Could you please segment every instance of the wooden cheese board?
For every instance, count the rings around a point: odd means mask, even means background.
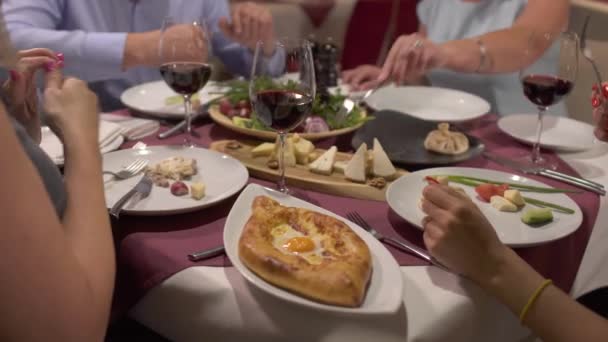
[[[288,185],[296,186],[305,189],[346,197],[379,201],[386,201],[386,190],[391,182],[408,172],[402,169],[397,169],[397,173],[392,181],[387,180],[385,185],[382,189],[369,185],[369,178],[367,183],[357,183],[347,180],[343,174],[335,171],[330,175],[323,175],[314,173],[309,170],[307,165],[297,165],[294,167],[288,167],[285,174]],[[262,179],[273,181],[277,180],[279,176],[278,170],[272,169],[267,166],[269,157],[253,157],[251,150],[261,143],[255,141],[239,140],[220,140],[212,143],[210,149],[232,156],[242,162],[247,168],[252,176]],[[336,161],[347,161],[351,159],[352,153],[337,152]],[[326,151],[321,149],[316,149],[315,152],[321,154]]]

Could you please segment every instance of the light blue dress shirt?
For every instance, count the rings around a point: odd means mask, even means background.
[[[98,82],[92,86],[100,96],[103,108],[107,110],[119,106],[118,99],[124,90],[134,85],[160,79],[158,68],[138,67],[123,71],[122,66],[127,33],[152,31],[160,28],[165,17],[170,16],[184,20],[205,19],[212,31],[212,51],[227,67],[231,72],[249,77],[253,56],[249,49],[226,38],[218,28],[218,22],[221,17],[229,17],[229,6],[227,0],[31,0],[4,0],[2,6],[6,22],[12,41],[19,50],[37,47],[46,47],[65,54],[65,73],[82,79],[89,82]],[[282,70],[284,59],[283,54],[277,53],[268,60],[268,66],[272,73]]]
[[[485,0],[478,2],[465,2],[461,0],[423,0],[418,4],[417,11],[420,22],[426,26],[429,40],[439,43],[454,40],[472,38],[490,32],[511,27],[527,4],[527,0]],[[492,106],[492,112],[504,115],[519,113],[536,113],[538,109],[524,96],[518,73],[501,74],[497,75],[462,73],[442,69],[432,71],[427,75],[434,86],[457,89],[475,94],[487,100]],[[551,52],[546,54],[540,62],[557,71],[559,53],[558,46],[554,46]],[[566,105],[562,102],[549,108],[549,113],[560,115],[566,115]]]

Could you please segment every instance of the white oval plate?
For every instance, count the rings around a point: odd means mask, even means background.
[[[590,149],[594,146],[594,127],[586,123],[565,117],[552,116],[548,114],[543,117],[543,128],[541,138],[541,147],[559,151],[582,151]],[[502,117],[498,122],[498,126],[500,130],[521,142],[532,146],[536,141],[537,114],[515,114]]]
[[[486,114],[490,109],[490,104],[482,98],[472,94],[460,91],[450,89],[434,87],[414,86],[396,86],[390,85],[378,90],[365,101],[370,107],[376,110],[392,110],[402,112],[420,119],[435,122],[461,122],[477,118]]]
[[[571,215],[554,212],[554,221],[537,228],[531,227],[521,222],[521,212],[511,213],[498,211],[489,204],[479,200],[473,187],[454,184],[462,187],[478,206],[494,227],[500,240],[505,244],[512,247],[523,247],[541,244],[553,241],[569,235],[578,229],[582,222],[582,213],[580,207],[571,199],[563,194],[527,193],[524,195],[537,199],[546,201],[574,209],[575,213]],[[504,182],[516,182],[536,186],[551,187],[545,184],[520,176],[492,170],[456,167],[427,169],[405,175],[390,185],[387,191],[387,202],[394,211],[408,222],[421,229],[421,222],[425,215],[418,205],[419,199],[422,195],[422,190],[428,184],[423,178],[428,175],[458,175],[488,179]]]
[[[402,305],[403,280],[398,264],[388,250],[376,239],[357,225],[329,211],[304,201],[255,184],[250,184],[243,191],[232,208],[225,223],[223,239],[227,254],[234,266],[247,280],[260,289],[268,293],[284,300],[320,310],[356,314],[383,314],[396,312]],[[364,302],[360,308],[349,308],[324,304],[304,298],[293,293],[275,286],[267,282],[248,269],[240,260],[238,250],[238,244],[243,229],[252,213],[251,206],[256,196],[268,196],[286,206],[306,208],[334,217],[346,223],[356,234],[360,236],[369,247],[372,257],[373,271]]]
[[[241,190],[248,180],[249,176],[246,168],[237,160],[229,156],[213,151],[201,148],[189,148],[178,146],[154,146],[141,149],[127,149],[105,154],[103,158],[103,170],[117,171],[137,158],[147,159],[151,165],[169,157],[180,156],[197,159],[198,173],[192,179],[184,182],[189,185],[194,181],[202,181],[206,186],[206,195],[200,200],[195,200],[188,195],[180,197],[172,195],[169,188],[154,186],[149,196],[143,199],[132,206],[127,205],[122,212],[134,215],[167,215],[195,211],[215,204],[231,196]],[[106,204],[109,209],[123,195],[135,186],[141,177],[137,176],[125,180],[115,181],[106,176],[105,190]]]
[[[174,91],[169,88],[163,80],[140,84],[124,91],[121,95],[121,100],[124,105],[129,108],[139,112],[158,117],[172,119],[179,119],[184,118],[184,104],[166,105],[166,99],[178,95]],[[214,81],[210,81],[199,93],[199,98],[202,104],[222,96],[217,94],[209,94],[209,92],[217,91],[221,90]]]

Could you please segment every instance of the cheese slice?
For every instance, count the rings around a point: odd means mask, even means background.
[[[346,178],[352,181],[357,182],[366,182],[366,165],[367,145],[363,142],[357,150],[355,154],[349,162],[344,172]]]
[[[334,164],[334,171],[341,174],[344,174],[347,164],[348,166],[348,161],[336,161]]]
[[[309,165],[310,172],[326,175],[330,175],[332,172],[335,159],[337,151],[337,147],[333,146],[329,149],[318,158]]]
[[[257,146],[251,150],[252,156],[253,157],[266,157],[271,155],[275,149],[275,144],[266,142]]]
[[[296,165],[295,148],[294,143],[291,137],[290,137],[285,140],[284,161],[286,167],[295,167]],[[274,151],[273,151],[271,157],[270,155],[270,160],[278,160],[280,144],[277,136],[277,139],[274,145],[275,145]]]
[[[383,148],[378,140],[379,139],[374,138],[373,145],[373,164],[372,171],[375,176],[382,177],[389,179],[393,177],[396,173],[396,169],[391,162]]]
[[[305,165],[310,162],[309,155],[316,149],[313,143],[309,141],[302,138],[299,138],[297,142],[295,142],[295,152],[296,162],[299,164]]]

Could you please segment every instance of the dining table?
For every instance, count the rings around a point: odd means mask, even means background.
[[[387,246],[399,264],[403,283],[401,304],[396,312],[366,315],[329,312],[288,302],[262,291],[248,282],[223,254],[197,263],[188,259],[187,254],[221,245],[224,222],[238,194],[214,206],[193,212],[175,215],[150,217],[124,215],[112,222],[116,241],[118,267],[114,306],[145,326],[172,341],[433,341],[532,341],[537,339],[529,329],[521,325],[514,314],[468,279],[431,265],[419,258]],[[608,213],[606,199],[589,192],[568,195],[581,207],[584,222],[574,233],[558,240],[535,246],[515,249],[521,257],[544,276],[551,278],[558,287],[575,297],[608,284]],[[422,231],[409,224],[390,209],[386,202],[341,197],[293,186],[293,195],[345,217],[348,212],[357,211],[376,229],[387,235],[406,240],[424,249]],[[608,144],[597,142],[592,149],[583,152],[557,153],[545,151],[547,157],[557,163],[560,171],[581,176],[602,184],[608,184]],[[500,131],[497,126],[498,115],[489,114],[459,126],[485,143],[487,150],[508,156],[527,151],[530,147],[517,142]],[[208,148],[213,141],[244,137],[205,118],[195,122],[196,144]],[[155,135],[124,143],[120,148],[129,149],[136,143],[148,145],[180,145],[184,135],[179,134],[161,141]],[[455,166],[485,168],[517,173],[478,156]],[[352,151],[350,134],[319,141],[318,147],[338,146],[341,151]],[[272,182],[250,177],[249,182],[273,188]],[[569,187],[558,182],[535,176],[528,176],[554,186]],[[113,114],[136,115],[125,108]],[[161,131],[171,127],[163,124]]]

